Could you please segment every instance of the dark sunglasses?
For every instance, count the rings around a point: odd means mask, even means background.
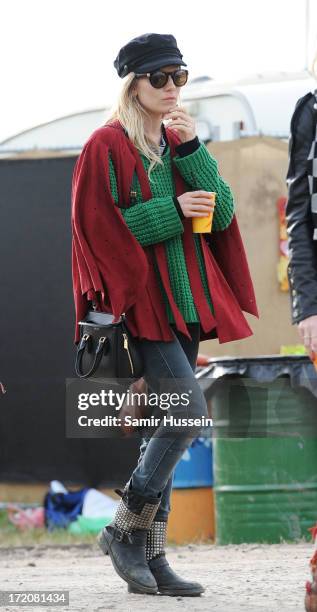
[[[171,76],[175,85],[178,87],[181,87],[185,85],[188,79],[188,70],[184,69],[178,69],[173,72],[156,71],[149,73],[136,73],[135,76],[137,78],[144,77],[144,76],[148,77],[151,84],[154,88],[161,88],[165,86],[168,81],[169,76]]]

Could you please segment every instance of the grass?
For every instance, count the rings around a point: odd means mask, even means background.
[[[9,521],[5,510],[0,510],[0,548],[6,548],[26,546],[73,546],[85,544],[92,545],[96,545],[96,534],[83,534],[77,535],[69,533],[66,529],[62,528],[52,531],[48,531],[47,528],[33,528],[22,531],[17,528]]]
[[[0,509],[0,554],[2,549],[18,547],[41,546],[54,546],[58,547],[91,545],[96,547],[96,534],[81,534],[75,535],[62,528],[56,529],[53,531],[49,531],[45,528],[38,528],[28,529],[21,531],[14,526],[8,519],[7,514],[5,510]],[[295,541],[291,540],[285,540],[281,538],[280,544],[305,544],[312,541],[310,536],[303,536]],[[191,545],[208,544],[216,544],[213,540],[206,542],[205,540],[202,542],[192,542]],[[272,543],[269,542],[254,543],[254,545],[259,546]],[[177,545],[173,542],[169,541],[168,545]]]

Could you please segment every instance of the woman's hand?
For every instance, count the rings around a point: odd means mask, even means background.
[[[317,353],[317,315],[313,315],[301,321],[298,325],[298,331],[302,341],[306,348],[309,352],[313,351]]]
[[[214,210],[215,203],[211,200],[210,192],[201,190],[197,191],[187,192],[181,195],[177,198],[180,205],[183,213],[185,217],[207,217],[210,212]]]
[[[177,106],[170,108],[168,113],[163,116],[163,119],[169,119],[172,121],[166,126],[177,132],[179,136],[182,143],[192,140],[196,137],[196,130],[195,123],[194,119],[190,116],[185,108]]]

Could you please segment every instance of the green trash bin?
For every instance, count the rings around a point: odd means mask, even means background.
[[[216,524],[216,543],[221,544],[249,542],[268,542],[293,541],[301,538],[312,539],[308,528],[316,523],[317,516],[317,376],[308,356],[265,356],[256,358],[214,359],[203,383],[206,399],[211,399],[213,426],[213,457]]]

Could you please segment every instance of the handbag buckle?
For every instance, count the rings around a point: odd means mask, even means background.
[[[83,340],[87,341],[89,337],[89,334],[85,333],[82,338],[83,338]]]

